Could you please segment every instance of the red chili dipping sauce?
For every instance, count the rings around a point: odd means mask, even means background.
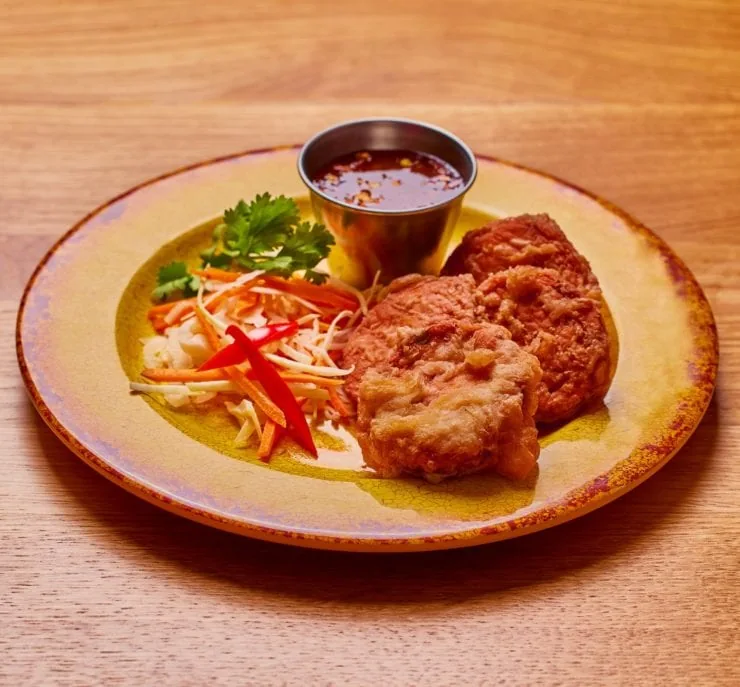
[[[374,150],[355,152],[338,157],[318,172],[312,181],[323,193],[339,201],[362,207],[394,211],[413,210],[442,203],[457,194],[464,182],[460,173],[453,167],[438,157],[409,150]]]

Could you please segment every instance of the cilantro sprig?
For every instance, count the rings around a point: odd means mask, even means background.
[[[260,269],[277,276],[288,277],[298,270],[305,270],[304,278],[315,283],[322,283],[327,276],[312,269],[329,254],[334,238],[321,223],[300,222],[300,211],[294,200],[281,195],[273,199],[268,192],[257,196],[248,204],[242,200],[234,207],[225,211],[223,222],[214,229],[213,245],[201,255],[203,262],[215,267],[253,270]]]
[[[158,286],[153,290],[152,297],[155,300],[164,300],[176,294],[181,294],[185,297],[193,296],[198,290],[200,283],[199,277],[192,275],[184,262],[173,262],[159,268],[157,279]]]
[[[204,265],[229,270],[262,270],[272,275],[288,277],[300,269],[307,280],[320,285],[328,276],[315,270],[316,265],[328,255],[334,239],[322,224],[300,221],[300,211],[294,200],[281,195],[273,198],[268,192],[255,197],[249,204],[242,200],[224,212],[223,221],[214,229],[212,245],[200,254]],[[164,300],[178,294],[188,298],[197,292],[200,282],[199,277],[192,275],[185,262],[173,262],[160,268],[157,277],[157,285],[152,294],[154,300]]]

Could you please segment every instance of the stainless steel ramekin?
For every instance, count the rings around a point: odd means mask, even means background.
[[[317,134],[305,144],[298,157],[298,171],[309,190],[314,214],[334,235],[336,242],[329,259],[331,269],[336,276],[360,288],[368,287],[379,270],[382,283],[408,273],[436,274],[441,268],[452,232],[461,210],[463,197],[475,181],[477,166],[475,156],[467,145],[453,134],[435,126],[413,120],[396,118],[374,118],[350,121],[336,125]],[[451,164],[462,176],[464,182],[455,196],[437,204],[417,209],[397,211],[357,206],[334,199],[318,189],[312,180],[322,167],[341,156],[358,150],[407,149],[436,156]]]

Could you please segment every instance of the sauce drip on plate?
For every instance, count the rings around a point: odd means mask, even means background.
[[[460,173],[443,159],[427,154],[409,150],[384,150],[359,151],[338,157],[320,170],[313,179],[314,184],[325,194],[337,200],[361,207],[385,210],[413,210],[441,203],[456,195],[464,182]]]

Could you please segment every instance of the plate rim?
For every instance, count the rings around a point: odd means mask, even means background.
[[[102,203],[86,214],[52,244],[34,269],[24,288],[17,313],[15,336],[16,353],[23,383],[34,407],[47,425],[66,447],[85,463],[118,486],[150,503],[182,517],[229,532],[268,541],[316,549],[364,552],[401,552],[459,548],[514,538],[556,526],[587,514],[626,494],[656,473],[683,447],[700,423],[710,405],[716,386],[719,357],[719,342],[715,318],[710,303],[696,277],[670,246],[654,232],[623,209],[587,189],[548,172],[491,155],[475,153],[477,159],[526,172],[547,179],[587,197],[624,222],[630,230],[640,235],[660,253],[672,283],[684,283],[693,306],[690,310],[700,312],[706,320],[702,325],[708,341],[703,361],[704,373],[691,385],[691,393],[700,403],[682,411],[677,409],[671,419],[683,419],[668,445],[660,444],[651,447],[652,460],[640,462],[637,473],[609,485],[609,476],[619,472],[619,465],[634,458],[632,453],[607,470],[566,493],[562,498],[529,514],[491,525],[448,533],[425,536],[406,535],[387,537],[360,535],[336,536],[269,526],[222,516],[203,508],[176,499],[123,473],[102,457],[91,451],[67,430],[50,409],[33,381],[24,352],[21,331],[28,299],[39,275],[60,247],[98,215],[115,203],[161,181],[198,169],[245,157],[300,149],[303,143],[250,149],[187,164],[143,181]]]

